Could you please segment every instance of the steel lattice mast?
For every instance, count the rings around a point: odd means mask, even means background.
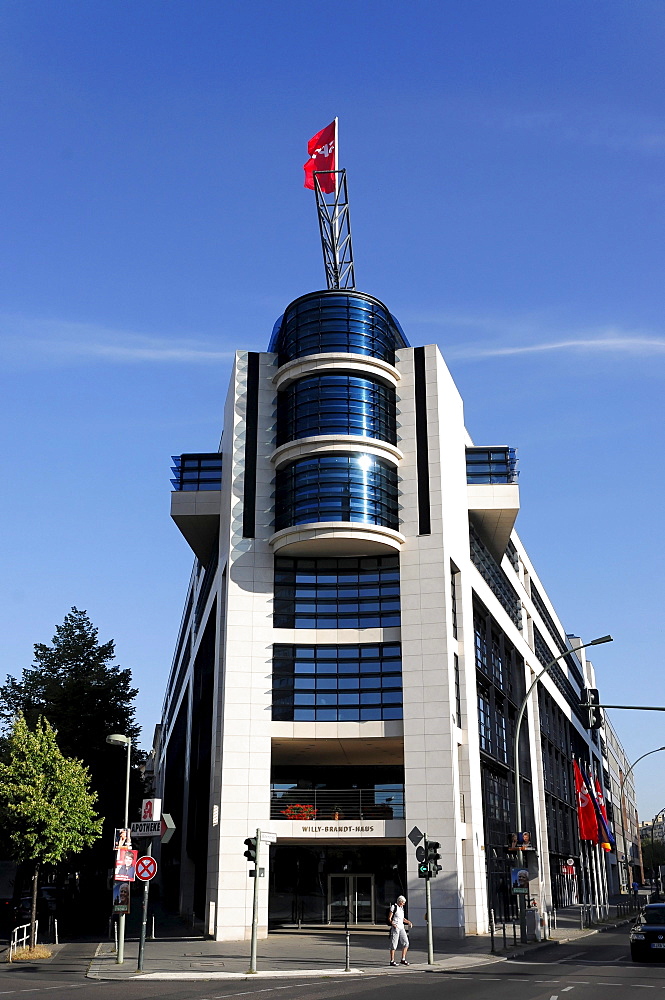
[[[346,170],[315,171],[313,175],[322,248],[328,289],[355,289],[355,280],[346,176]],[[334,190],[329,193],[323,192],[320,178],[332,176],[335,180]]]

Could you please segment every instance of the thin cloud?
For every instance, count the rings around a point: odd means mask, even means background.
[[[97,362],[120,364],[160,363],[191,364],[225,362],[234,357],[234,351],[220,350],[202,339],[153,337],[128,331],[120,331],[99,325],[56,320],[52,321],[13,316],[0,317],[1,351],[6,359],[29,364],[49,363],[54,364]]]
[[[622,336],[557,340],[523,345],[500,345],[449,347],[445,350],[446,355],[458,359],[478,359],[494,357],[534,354],[558,351],[563,352],[567,351],[622,354],[645,356],[662,355],[665,351],[665,338]]]
[[[444,311],[439,313],[414,313],[410,316],[400,313],[405,325],[413,331],[414,327],[439,327],[438,340],[446,358],[460,360],[477,360],[494,357],[544,354],[550,352],[600,354],[626,357],[653,358],[662,356],[665,351],[665,336],[648,331],[627,331],[615,326],[563,331],[554,329],[554,323],[545,316],[535,314],[511,317],[487,314],[457,313]],[[472,336],[475,330],[474,342],[454,343],[461,336]]]

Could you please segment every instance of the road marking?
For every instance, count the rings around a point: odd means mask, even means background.
[[[571,990],[575,987],[573,986],[569,986],[562,989],[562,992],[566,992]]]
[[[568,956],[565,958],[556,961],[554,964],[564,964],[573,960],[586,954],[585,950]]]
[[[290,989],[314,985],[321,985],[321,979],[313,982],[307,983],[290,984],[285,986],[278,986],[243,992],[219,995],[211,998],[211,1000],[225,1000],[229,997],[245,996],[281,990]],[[348,982],[348,980],[334,980],[334,982]],[[361,977],[354,977],[353,978],[358,979]],[[362,977],[364,982],[366,977]]]

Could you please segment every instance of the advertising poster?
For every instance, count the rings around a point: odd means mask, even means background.
[[[132,848],[131,836],[131,832],[129,828],[116,828],[114,834],[114,849],[116,852],[122,849]]]
[[[135,868],[138,851],[134,850],[122,849],[117,852],[114,873],[114,880],[117,882],[130,882],[135,880]]]
[[[521,868],[512,868],[510,876],[512,892],[514,894],[529,894],[529,873],[527,869]]]
[[[130,887],[128,882],[124,881],[119,881],[113,883],[112,896],[112,912],[116,914],[128,914],[130,911]]]

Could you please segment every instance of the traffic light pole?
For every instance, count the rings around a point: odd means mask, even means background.
[[[428,876],[425,883],[426,905],[427,939],[428,953],[428,965],[434,965],[433,936],[430,879]]]
[[[257,971],[257,950],[258,928],[259,890],[259,871],[261,833],[260,829],[256,829],[256,853],[254,879],[253,894],[253,907],[251,937],[249,973],[255,974]]]

